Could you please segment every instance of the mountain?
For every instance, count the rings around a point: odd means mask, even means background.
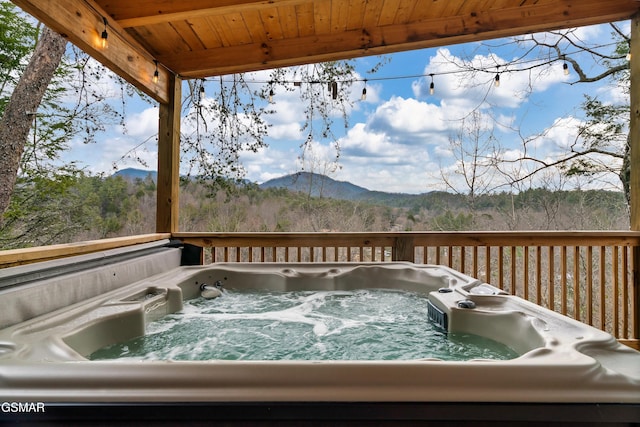
[[[259,185],[260,188],[284,188],[291,191],[309,194],[314,197],[320,197],[349,200],[358,200],[371,191],[348,182],[334,180],[324,175],[307,172],[299,172],[297,173],[284,176],[267,181]]]
[[[257,186],[262,189],[273,188],[282,188],[294,192],[300,192],[311,196],[354,201],[361,201],[374,204],[379,204],[396,207],[409,207],[425,203],[428,199],[432,199],[435,193],[418,194],[396,193],[391,193],[370,190],[345,181],[337,181],[325,175],[307,172],[299,172],[287,175],[269,180]],[[146,179],[150,174],[154,182],[157,182],[157,172],[132,168],[127,168],[115,172],[112,176],[121,176],[125,179],[132,181]]]
[[[128,180],[135,181],[136,179],[145,180],[150,174],[153,181],[157,183],[157,172],[155,171],[144,170],[133,168],[124,168],[126,169],[119,170],[114,173],[113,176],[121,176]]]

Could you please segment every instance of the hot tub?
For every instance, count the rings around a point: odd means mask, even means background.
[[[618,343],[611,335],[505,293],[492,286],[442,266],[402,263],[252,264],[235,263],[206,266],[169,266],[162,271],[0,330],[0,402],[44,402],[58,409],[74,403],[83,408],[115,404],[128,408],[154,408],[152,413],[170,417],[187,411],[190,416],[231,420],[246,419],[249,408],[261,414],[252,419],[326,419],[463,420],[571,420],[579,423],[601,421],[626,423],[640,420],[640,353]],[[252,361],[89,361],[86,357],[101,347],[143,335],[150,322],[181,310],[185,301],[199,296],[203,284],[221,280],[227,289],[304,290],[402,289],[427,296],[430,310],[423,315],[451,333],[472,333],[506,344],[520,356],[510,360],[443,361],[438,359],[342,361],[300,360]],[[108,418],[112,412],[105,411],[101,413]]]

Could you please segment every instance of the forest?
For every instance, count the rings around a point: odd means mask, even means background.
[[[180,230],[207,232],[295,232],[517,230],[624,230],[629,228],[629,215],[623,193],[601,190],[554,191],[543,189],[530,189],[517,194],[501,193],[476,196],[472,202],[464,195],[440,192],[394,198],[387,193],[380,193],[379,198],[362,201],[313,196],[308,192],[277,188],[261,188],[254,183],[230,184],[223,189],[213,187],[205,181],[183,179],[180,191]],[[12,205],[0,230],[0,247],[6,249],[72,242],[155,232],[156,185],[150,174],[145,179],[83,174],[63,181],[44,178],[18,186]]]

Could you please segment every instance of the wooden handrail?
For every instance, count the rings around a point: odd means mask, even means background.
[[[171,238],[171,233],[154,233],[149,234],[96,240],[65,244],[61,244],[0,251],[0,268],[4,268],[12,266],[44,261],[72,256],[85,254],[123,247]]]

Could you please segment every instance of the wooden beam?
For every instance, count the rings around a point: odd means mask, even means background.
[[[143,47],[127,34],[118,23],[108,18],[108,14],[91,0],[78,1],[74,0],[11,0],[18,6],[52,29],[58,32],[81,49],[99,61],[121,77],[160,103],[168,103],[168,78],[171,72],[162,66],[158,67],[158,83],[153,83],[153,76],[156,69],[154,59]],[[103,17],[107,17],[108,49],[101,48],[101,34],[104,29]]]
[[[301,0],[279,0],[275,2],[271,0],[217,0],[214,7],[210,0],[184,0],[172,2],[164,2],[159,8],[157,0],[132,1],[128,0],[111,0],[108,5],[108,12],[123,28],[136,27],[163,23],[180,20],[186,20],[232,13],[240,13],[244,11],[256,11],[261,9],[301,4]]]
[[[159,114],[158,155],[157,200],[156,232],[178,232],[179,197],[180,128],[181,100],[181,88],[182,82],[179,77],[174,76],[169,79],[170,94],[169,92],[170,102],[160,105]]]
[[[291,39],[281,39],[236,46],[159,55],[159,59],[184,77],[195,78],[333,60],[454,44],[556,29],[609,22],[629,18],[640,9],[639,3],[631,0],[582,0],[579,5],[572,0],[481,11],[472,15],[440,17],[407,24],[399,24],[360,29],[355,29],[334,33],[317,34]]]

